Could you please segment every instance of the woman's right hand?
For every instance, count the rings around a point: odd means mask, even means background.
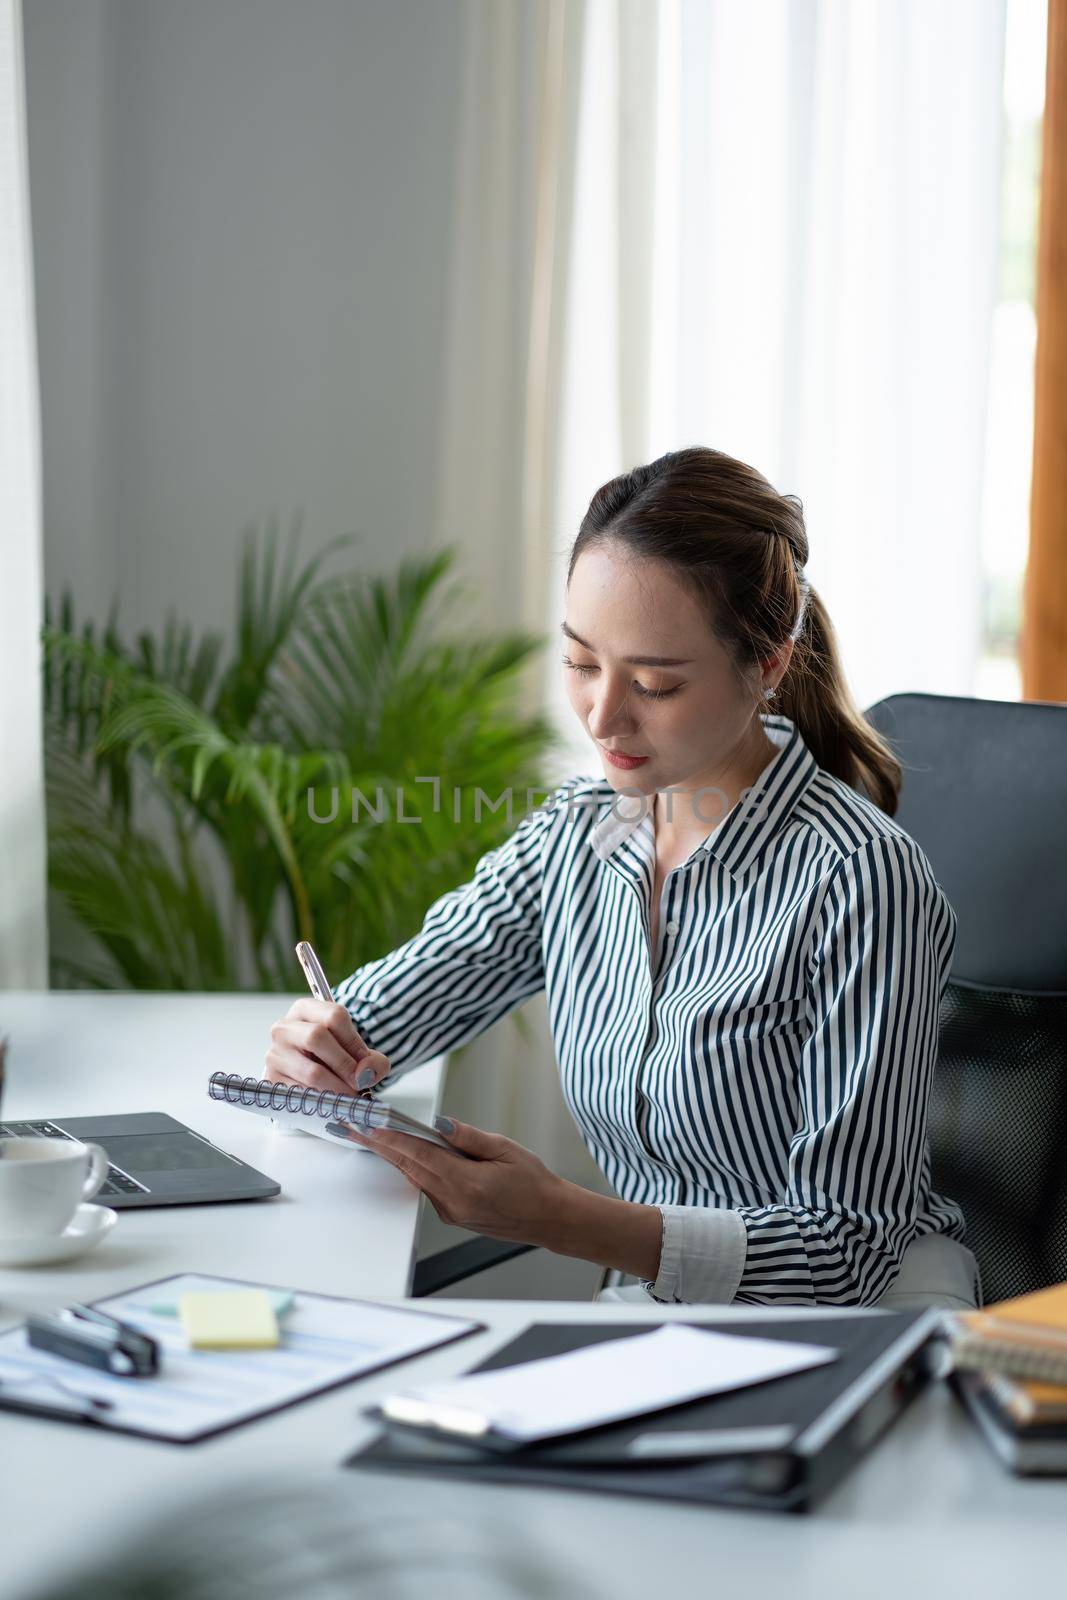
[[[269,1081],[299,1085],[325,1091],[349,1093],[369,1089],[392,1070],[386,1056],[369,1049],[360,1036],[347,1009],[339,1004],[318,1000],[310,997],[297,999],[285,1016],[271,1026],[272,1044],[266,1055],[266,1077]]]

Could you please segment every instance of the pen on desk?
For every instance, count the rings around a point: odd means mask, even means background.
[[[56,1388],[70,1398],[80,1402],[81,1410],[73,1413],[92,1417],[101,1412],[114,1410],[114,1403],[106,1398],[90,1395],[75,1389],[53,1374],[35,1373],[19,1378],[0,1377],[0,1390],[8,1394],[11,1390],[42,1386]],[[53,1415],[60,1418],[65,1418],[72,1414],[70,1410],[59,1406],[49,1407],[40,1403],[26,1400],[16,1395],[13,1402],[15,1407],[22,1407],[35,1413]]]
[[[677,1458],[705,1459],[710,1456],[782,1451],[788,1449],[794,1438],[795,1430],[787,1425],[741,1426],[702,1430],[690,1430],[670,1432],[645,1432],[633,1438],[628,1445],[628,1454],[645,1459],[658,1460]]]

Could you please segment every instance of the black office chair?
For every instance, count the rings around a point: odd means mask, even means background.
[[[1067,704],[999,702],[925,694],[900,694],[877,703],[866,714],[893,748],[904,769],[897,822],[921,845],[958,918],[957,941],[952,972],[941,1009],[938,1062],[931,1090],[929,1129],[934,1187],[959,1202],[967,1221],[967,1242],[979,1261],[986,1304],[1067,1279],[1067,839]]]

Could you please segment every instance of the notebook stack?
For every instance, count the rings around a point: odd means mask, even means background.
[[[998,1456],[1014,1471],[1025,1474],[1067,1474],[1067,1283],[997,1303],[981,1311],[961,1313],[952,1318],[953,1385]]]

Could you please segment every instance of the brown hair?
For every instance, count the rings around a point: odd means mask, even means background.
[[[842,670],[834,628],[822,603],[804,573],[809,548],[801,501],[794,495],[780,495],[760,472],[720,451],[700,446],[669,452],[606,483],[593,496],[574,543],[568,563],[567,584],[582,552],[611,541],[633,556],[663,562],[701,604],[740,673],[768,659],[792,636],[795,649],[773,700],[763,699],[761,707],[792,719],[819,766],[867,795],[889,816],[896,812],[901,779],[900,762],[855,704]]]

